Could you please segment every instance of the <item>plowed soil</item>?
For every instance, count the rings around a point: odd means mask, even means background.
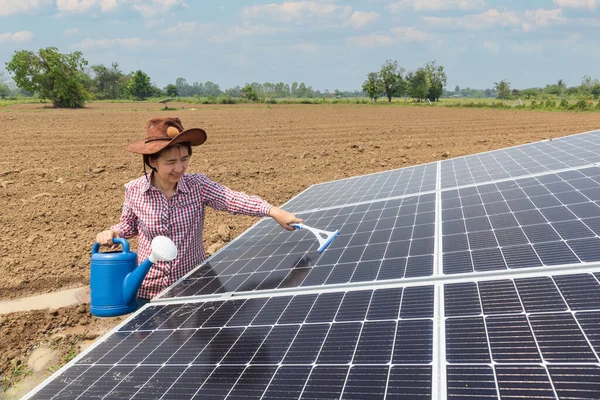
[[[107,228],[118,220],[123,199],[123,184],[143,174],[141,157],[125,152],[125,144],[142,137],[146,120],[156,116],[179,115],[185,127],[202,127],[207,131],[208,141],[194,151],[189,172],[201,172],[233,189],[258,195],[275,205],[280,205],[312,184],[357,175],[381,171],[592,130],[600,128],[600,113],[561,113],[421,107],[330,105],[257,105],[235,106],[186,105],[185,110],[162,111],[159,104],[119,104],[97,103],[80,110],[56,110],[37,105],[20,105],[0,108],[0,299],[11,299],[89,284],[89,254],[96,233]],[[79,306],[60,310],[60,314],[34,312],[9,314],[0,319],[0,370],[3,374],[11,368],[11,360],[22,358],[56,329],[96,323]],[[205,247],[213,252],[254,223],[258,219],[208,211],[205,229]],[[28,326],[36,328],[29,334],[21,334]]]

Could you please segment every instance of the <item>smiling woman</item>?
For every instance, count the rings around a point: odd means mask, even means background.
[[[154,118],[147,123],[145,137],[128,145],[126,150],[143,155],[144,165],[150,167],[151,172],[125,185],[126,192],[120,222],[97,235],[96,240],[100,245],[113,246],[113,238],[119,237],[128,238],[138,235],[138,262],[147,259],[151,252],[151,240],[157,236],[168,236],[178,248],[178,256],[172,261],[159,261],[151,267],[137,295],[142,301],[151,299],[207,259],[203,245],[203,230],[206,205],[221,211],[260,217],[271,216],[286,230],[295,230],[291,224],[303,222],[292,214],[273,206],[256,196],[250,196],[242,192],[235,192],[201,174],[186,174],[192,153],[192,146],[198,146],[204,143],[207,137],[205,131],[198,128],[184,129],[179,118]]]

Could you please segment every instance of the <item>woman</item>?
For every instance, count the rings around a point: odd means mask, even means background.
[[[303,222],[294,215],[271,205],[258,197],[233,191],[201,174],[185,174],[194,147],[206,142],[206,133],[200,128],[184,129],[178,117],[172,118],[154,118],[147,123],[145,138],[129,144],[126,150],[143,155],[144,167],[148,166],[152,172],[125,184],[125,197],[120,222],[97,235],[96,240],[100,245],[108,246],[113,245],[112,239],[116,237],[130,238],[138,234],[138,256],[140,261],[149,258],[151,240],[158,235],[166,236],[172,239],[178,250],[178,257],[169,263],[160,261],[153,265],[138,292],[140,304],[147,302],[201,263],[207,258],[204,250],[202,236],[206,204],[217,210],[260,217],[269,216],[276,220],[285,230],[295,230],[290,224]]]

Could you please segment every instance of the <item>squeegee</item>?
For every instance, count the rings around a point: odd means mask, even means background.
[[[335,232],[327,231],[315,228],[302,224],[290,224],[297,229],[305,229],[313,233],[317,238],[319,242],[319,248],[316,250],[320,253],[324,251],[331,243],[339,233],[339,230],[333,231]]]

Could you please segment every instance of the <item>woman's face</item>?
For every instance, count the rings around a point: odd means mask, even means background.
[[[170,147],[162,151],[157,159],[154,160],[150,159],[149,162],[156,170],[155,174],[162,183],[169,184],[177,184],[185,172],[188,166],[190,157],[186,146],[175,145],[177,146]]]

